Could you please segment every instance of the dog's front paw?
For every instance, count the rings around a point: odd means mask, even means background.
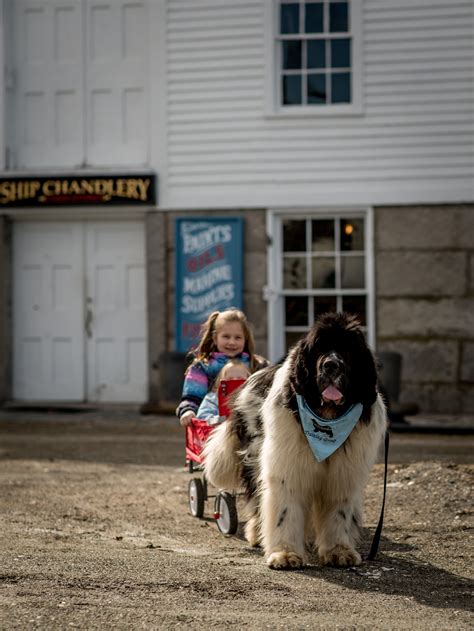
[[[319,556],[320,560],[323,565],[330,565],[339,567],[356,566],[361,564],[361,556],[356,550],[341,545],[337,545],[325,552],[319,552]]]
[[[300,568],[305,564],[304,560],[301,556],[294,552],[290,551],[280,551],[271,553],[267,559],[267,564],[270,568],[275,569],[296,569]]]

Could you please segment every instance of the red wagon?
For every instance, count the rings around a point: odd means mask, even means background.
[[[198,519],[204,516],[205,502],[210,498],[214,497],[214,509],[213,516],[220,531],[224,534],[235,534],[238,526],[238,519],[235,493],[220,489],[215,495],[208,494],[208,484],[204,474],[199,477],[193,477],[188,483],[188,494],[189,508],[192,515]],[[202,452],[205,442],[216,426],[208,425],[206,421],[195,418],[186,428],[186,463],[191,473],[202,471],[203,457]],[[231,393],[246,380],[236,379],[221,381],[218,392],[219,410],[219,416],[228,417],[230,412],[228,399]]]

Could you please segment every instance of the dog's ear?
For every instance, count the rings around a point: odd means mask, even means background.
[[[360,367],[355,375],[355,390],[361,403],[365,406],[372,406],[375,402],[377,395],[377,370],[374,356],[370,349],[367,345],[362,333],[361,334],[363,341],[358,352],[358,363]]]
[[[308,341],[306,337],[297,343],[295,350],[294,360],[291,363],[290,375],[289,376],[290,382],[295,392],[299,394],[304,395],[309,379],[311,362],[314,354],[314,350],[312,350],[312,346]]]

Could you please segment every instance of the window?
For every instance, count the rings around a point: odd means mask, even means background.
[[[372,285],[371,221],[368,211],[354,212],[341,212],[332,214],[314,213],[305,215],[275,214],[272,221],[273,242],[269,273],[273,297],[269,317],[273,324],[270,328],[274,336],[269,345],[274,351],[273,359],[280,357],[303,335],[308,331],[317,316],[328,311],[347,311],[358,316],[370,342],[374,342],[372,307],[373,296]]]
[[[274,96],[273,112],[298,113],[356,113],[360,111],[361,97],[360,0],[275,0],[273,19],[269,21],[274,23],[272,66],[271,72],[273,80],[271,92]]]

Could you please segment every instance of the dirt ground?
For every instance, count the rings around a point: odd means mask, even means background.
[[[241,536],[224,537],[210,518],[212,503],[207,504],[207,519],[197,520],[188,514],[187,485],[191,476],[184,466],[183,432],[172,417],[141,417],[135,412],[124,410],[105,415],[92,412],[78,414],[0,413],[0,629],[86,629],[222,629],[227,627],[257,629],[377,628],[382,629],[472,629],[472,436],[393,435],[385,527],[378,558],[355,569],[319,568],[316,558],[305,570],[286,572],[268,570],[259,551],[250,549]],[[378,463],[371,478],[366,497],[366,528],[362,552],[367,554],[381,505],[383,465]]]

